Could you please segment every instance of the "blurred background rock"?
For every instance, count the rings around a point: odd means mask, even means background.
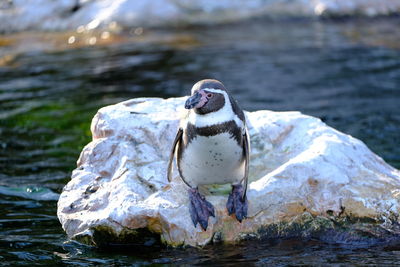
[[[280,18],[285,17],[323,17],[366,16],[370,17],[375,16],[397,14],[400,10],[400,2],[391,0],[353,0],[349,1],[327,0],[230,0],[223,0],[219,1],[205,0],[192,1],[186,0],[62,0],[55,1],[51,0],[3,0],[1,4],[0,21],[1,19],[0,31],[7,32],[26,30],[69,30],[85,24],[88,30],[100,27],[106,27],[113,23],[117,23],[123,27],[142,26],[177,26],[197,24],[211,24],[229,22],[247,18],[258,17]]]

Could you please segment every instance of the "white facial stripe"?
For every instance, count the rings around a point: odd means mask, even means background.
[[[204,88],[203,90],[214,93],[220,93],[225,95],[223,96],[227,95],[225,91],[218,89],[208,88]]]
[[[204,90],[214,93],[219,93],[224,95],[225,102],[224,106],[220,110],[206,114],[202,115],[200,114],[196,114],[194,111],[190,110],[188,121],[189,122],[197,127],[205,127],[223,123],[234,120],[238,127],[244,129],[243,123],[235,113],[233,112],[230,100],[228,94],[224,91],[219,89],[209,88],[204,88]]]
[[[224,91],[219,89],[209,88],[204,88],[199,90],[204,90],[215,93],[219,93],[223,94],[221,93],[227,93]],[[192,93],[193,96],[194,91],[192,90],[191,94]]]

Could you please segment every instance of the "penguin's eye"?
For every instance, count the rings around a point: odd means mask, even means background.
[[[212,93],[208,93],[207,96],[209,98],[210,98],[214,95]]]

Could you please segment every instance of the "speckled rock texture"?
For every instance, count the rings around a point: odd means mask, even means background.
[[[249,217],[240,223],[226,213],[226,202],[230,186],[211,186],[202,189],[207,195],[207,199],[215,206],[216,218],[210,218],[207,231],[203,231],[200,226],[194,227],[189,214],[189,203],[186,185],[182,182],[175,167],[172,183],[167,182],[167,161],[180,119],[185,117],[184,98],[161,99],[157,98],[138,98],[100,109],[93,119],[91,127],[93,139],[82,151],[71,180],[65,187],[58,202],[58,217],[68,236],[81,242],[99,246],[115,243],[142,242],[149,245],[156,239],[173,246],[185,245],[200,246],[214,242],[233,243],[244,239],[295,236],[305,237],[318,236],[322,233],[345,232],[357,233],[358,238],[365,235],[381,238],[399,235],[400,185],[400,172],[387,164],[378,156],[371,152],[363,142],[329,127],[319,119],[296,112],[275,112],[264,110],[246,113],[251,141],[250,183],[248,189]],[[335,238],[333,234],[327,234],[328,238]],[[343,235],[335,235],[343,239]]]

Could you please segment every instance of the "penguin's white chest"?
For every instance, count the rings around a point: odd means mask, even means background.
[[[208,137],[204,136],[197,136],[187,145],[182,155],[179,163],[179,167],[185,180],[192,186],[211,184],[216,184],[235,183],[243,180],[244,172],[243,149],[229,133],[223,133],[217,135]]]

